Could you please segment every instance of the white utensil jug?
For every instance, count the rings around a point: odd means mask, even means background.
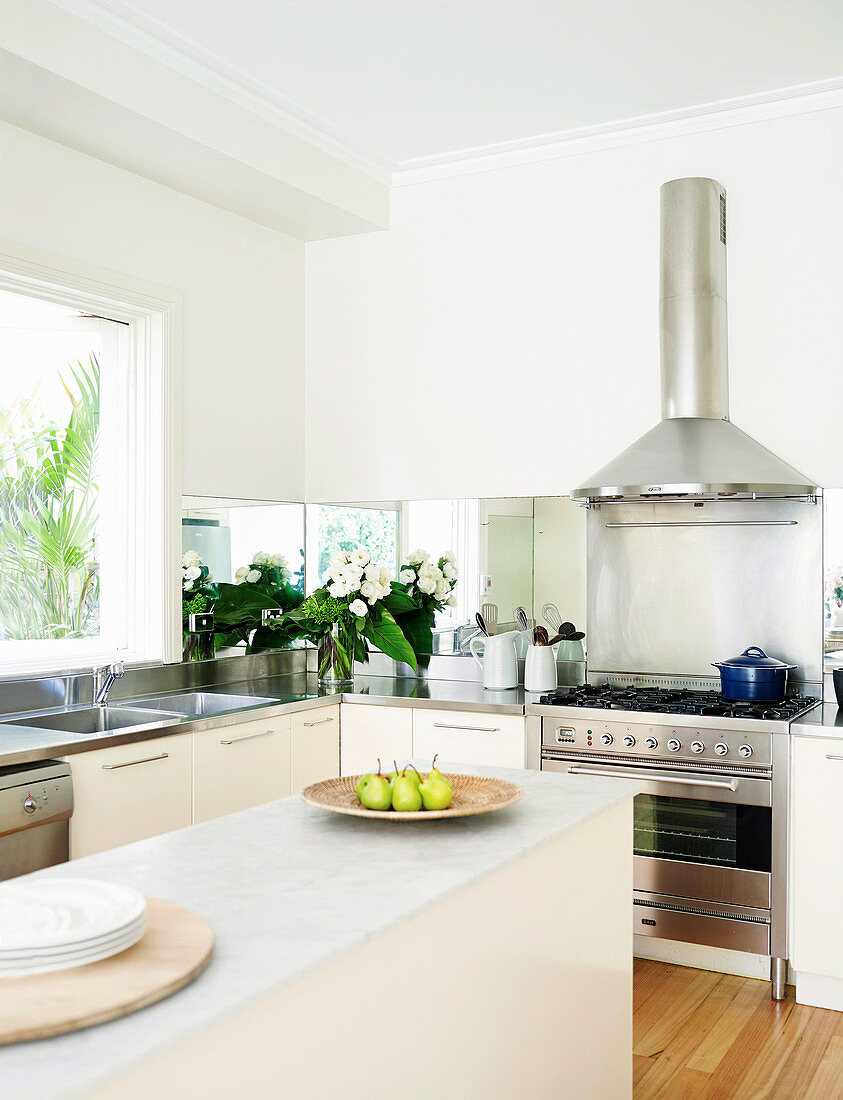
[[[527,652],[525,663],[525,690],[529,692],[535,692],[554,691],[557,685],[557,676],[556,655],[552,647],[531,645]]]
[[[472,655],[482,669],[484,688],[490,690],[503,690],[516,687],[518,682],[515,640],[521,632],[509,631],[504,633],[487,637],[474,637],[469,645]],[[476,647],[483,645],[483,659],[478,655]]]

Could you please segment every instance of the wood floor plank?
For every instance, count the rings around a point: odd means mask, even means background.
[[[638,1054],[648,1056],[663,1051],[682,1028],[688,1019],[702,1004],[721,980],[723,975],[707,971],[697,970],[692,975],[682,976],[670,983],[676,987],[668,998],[651,999],[642,1015],[648,1027],[635,1038],[633,1051]]]
[[[843,1037],[839,1034],[835,1034],[829,1042],[815,1074],[811,1080],[804,1095],[804,1100],[839,1100],[843,1095]]]
[[[635,1050],[633,1056],[634,1100],[843,1100],[843,1013],[797,1005],[794,1000],[772,1002],[767,982],[693,970],[663,963],[636,960],[635,977],[637,996],[634,1016]]]
[[[722,1014],[701,1041],[686,1063],[687,1068],[702,1071],[709,1074],[714,1072],[739,1031],[749,1019],[763,996],[768,994],[767,989],[755,988],[764,985],[733,975],[726,975],[713,995],[717,995],[722,1007]]]
[[[791,1100],[795,1097],[804,1097],[808,1086],[817,1072],[828,1047],[835,1037],[840,1014],[829,1010],[819,1009],[809,1009],[811,1014],[807,1024],[787,1060],[783,1069],[770,1093],[771,1100]],[[795,1006],[802,1009],[806,1006]]]

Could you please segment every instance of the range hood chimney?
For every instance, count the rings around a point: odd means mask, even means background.
[[[661,188],[661,275],[660,280],[661,422],[569,495],[584,502],[733,497],[803,497],[816,495],[818,486],[729,422],[726,284],[726,197],[724,188],[714,179],[686,178],[664,183]]]

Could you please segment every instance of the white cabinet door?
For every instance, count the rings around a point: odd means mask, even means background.
[[[292,793],[296,794],[309,785],[320,780],[337,777],[339,773],[340,726],[340,705],[298,712],[291,716],[291,778]]]
[[[194,733],[194,822],[201,822],[288,796],[291,792],[290,773],[290,717],[281,717],[207,729]]]
[[[413,711],[413,755],[426,764],[437,753],[441,761],[513,768],[525,768],[526,727],[524,717],[449,710],[433,710],[419,708]]]
[[[840,839],[843,835],[843,740],[794,737],[792,743],[791,892],[792,914],[791,963],[796,971],[843,979],[843,858]]]
[[[375,771],[379,757],[384,769],[391,770],[395,759],[401,764],[413,756],[412,712],[411,708],[351,703],[343,703],[341,709],[341,775],[352,775]]]
[[[75,754],[69,757],[73,777],[75,806],[70,825],[70,858],[78,858],[97,852],[187,826],[191,823],[191,790],[192,734],[179,734]]]

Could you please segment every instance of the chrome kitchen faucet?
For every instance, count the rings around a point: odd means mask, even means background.
[[[115,681],[124,675],[124,662],[118,661],[94,669],[93,678],[93,706],[107,706],[108,694]]]

